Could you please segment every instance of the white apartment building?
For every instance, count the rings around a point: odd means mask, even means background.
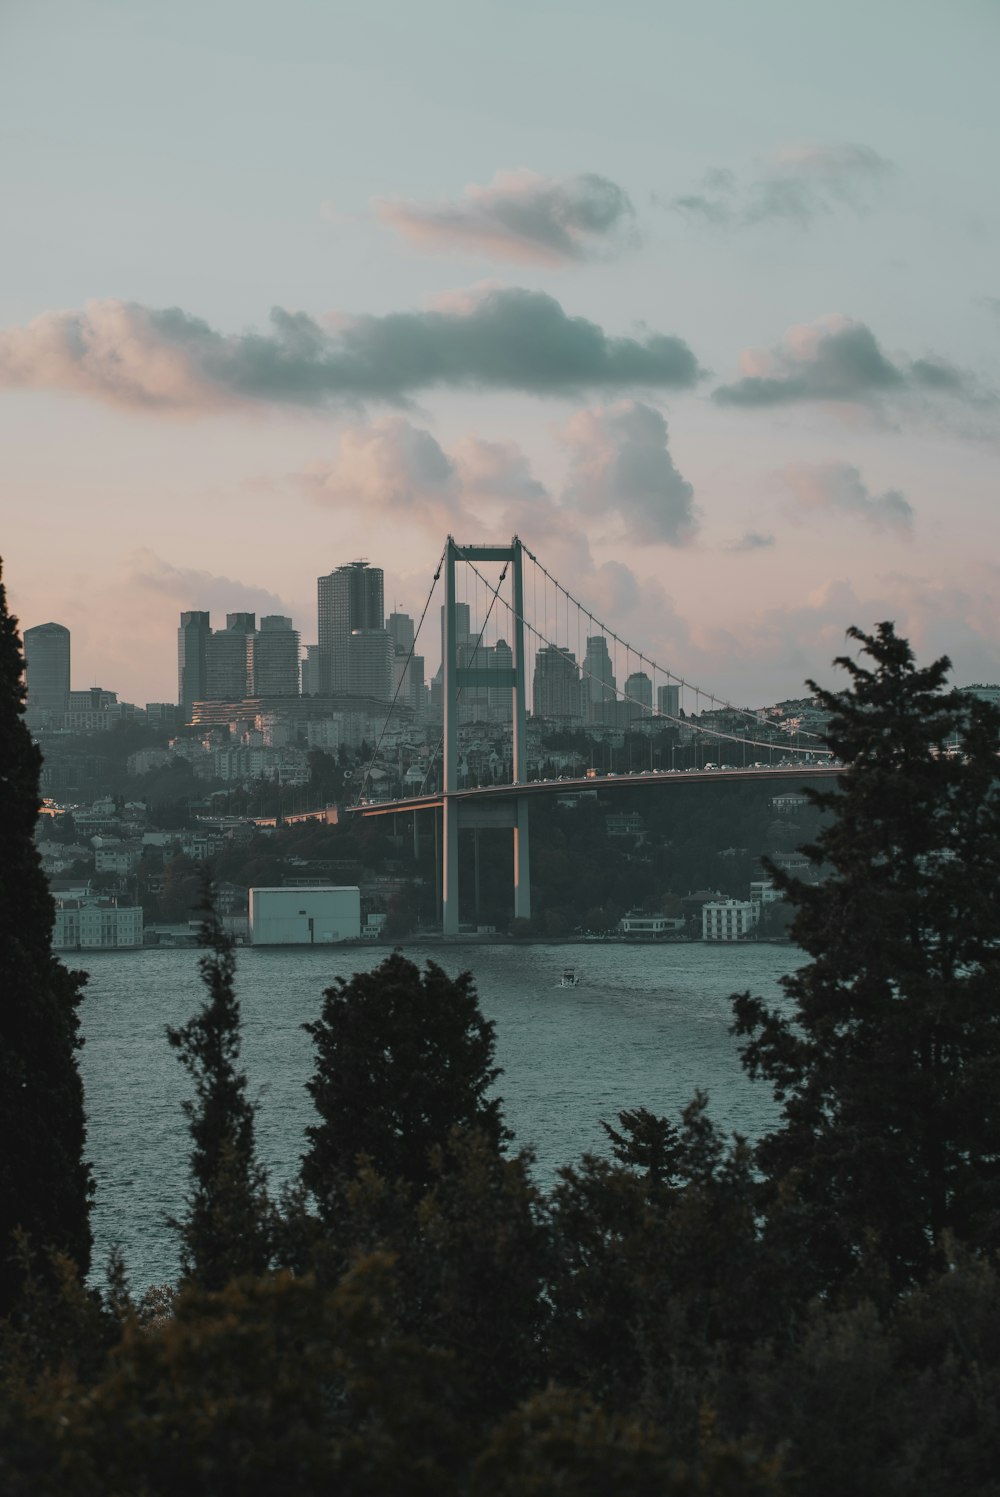
[[[757,927],[760,906],[751,901],[728,900],[712,901],[702,905],[702,933],[704,941],[736,941],[744,939]]]

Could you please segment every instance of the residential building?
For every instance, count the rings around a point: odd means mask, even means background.
[[[319,645],[306,645],[304,655],[300,664],[300,691],[302,696],[309,696],[318,694],[320,690]]]
[[[706,902],[702,907],[702,934],[705,941],[730,942],[745,939],[752,933],[758,923],[760,906],[752,901],[740,901],[731,899]]]
[[[27,717],[31,725],[42,725],[47,719],[67,711],[70,692],[70,671],[71,643],[70,630],[53,621],[24,630],[23,645],[26,664],[27,699]]]

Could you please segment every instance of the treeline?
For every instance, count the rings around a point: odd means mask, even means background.
[[[721,1134],[700,1094],[675,1121],[635,1107],[607,1126],[610,1156],[568,1163],[547,1193],[534,1180],[530,1153],[514,1151],[497,1091],[493,1028],[480,1012],[473,981],[392,955],[375,971],[335,981],[312,1025],[314,1111],[296,1184],[275,1198],[255,1151],[254,1112],[241,1066],[235,955],[210,909],[203,930],[203,1006],[168,1037],[189,1074],[190,1190],[176,1221],[183,1266],[179,1284],[134,1297],[116,1259],[102,1291],[86,1288],[90,1244],[82,1103],[73,1057],[79,983],[47,954],[45,888],[32,880],[33,758],[19,721],[19,651],[5,614],[0,637],[0,744],[17,770],[0,788],[19,837],[22,904],[0,874],[0,962],[26,957],[24,982],[5,993],[0,1051],[6,1151],[1,1179],[0,1490],[14,1494],[506,1494],[762,1494],[993,1495],[1000,1463],[1000,1299],[996,1258],[1000,1225],[1000,1014],[997,1009],[1000,794],[996,779],[997,713],[944,690],[946,661],[922,670],[888,624],[860,642],[864,663],[845,658],[851,689],[822,696],[832,715],[830,742],[847,767],[836,790],[817,798],[827,818],[807,856],[830,870],[822,888],[776,873],[796,911],[794,934],[808,958],[774,1009],[747,993],[734,999],[734,1027],[745,1065],[783,1104],[778,1126],[757,1145]]]

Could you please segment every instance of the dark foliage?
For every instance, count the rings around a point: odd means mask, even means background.
[[[936,1246],[947,1229],[969,1243],[995,1247],[1000,1237],[1000,946],[996,938],[1000,900],[1000,783],[996,774],[1000,713],[977,698],[944,691],[947,659],[919,670],[908,645],[884,622],[872,637],[852,631],[871,667],[845,657],[838,662],[851,676],[851,689],[835,694],[815,690],[831,714],[829,745],[846,766],[836,791],[813,797],[833,817],[806,854],[830,873],[818,886],[774,874],[797,911],[791,934],[812,960],[784,982],[792,1013],[745,995],[736,1001],[736,1032],[745,1038],[744,1063],[751,1074],[769,1079],[783,1108],[783,1124],[758,1147],[758,1161],[775,1188],[797,1198],[803,1249],[817,1271],[817,1287],[857,1274],[885,1274],[896,1289],[924,1277],[938,1260]]]
[[[195,1083],[195,1097],[183,1104],[193,1143],[190,1165],[192,1184],[185,1217],[174,1224],[180,1233],[184,1277],[204,1289],[219,1290],[234,1276],[263,1273],[270,1260],[272,1235],[264,1172],[256,1157],[253,1104],[248,1100],[246,1075],[239,1067],[240,1041],[240,1009],[234,986],[235,959],[232,941],[222,929],[207,892],[200,940],[207,949],[198,964],[208,994],[203,1008],[184,1027],[167,1029],[168,1038]]]
[[[8,613],[4,586],[0,580],[0,902],[0,1315],[11,1312],[23,1282],[25,1254],[16,1234],[27,1234],[28,1258],[53,1251],[68,1255],[84,1274],[89,1267],[91,1247],[90,1202],[93,1187],[84,1152],[86,1134],[82,1086],[76,1054],[80,1044],[78,1012],[85,976],[68,970],[50,951],[55,910],[33,840],[38,810],[41,757],[24,723],[24,664],[16,620]]]
[[[372,972],[339,979],[325,993],[321,1018],[306,1027],[315,1043],[317,1068],[307,1087],[322,1121],[307,1130],[309,1147],[302,1164],[302,1180],[315,1197],[324,1221],[335,1221],[344,1185],[354,1176],[362,1155],[385,1180],[403,1182],[422,1194],[433,1183],[432,1149],[445,1146],[454,1127],[477,1129],[497,1152],[511,1135],[503,1123],[500,1099],[487,1096],[500,1071],[494,1065],[494,1026],[481,1015],[470,973],[453,980],[430,960],[424,972],[396,951]]]

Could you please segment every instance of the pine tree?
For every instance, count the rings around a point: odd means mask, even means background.
[[[255,1108],[248,1098],[246,1074],[239,1068],[241,1018],[234,984],[235,957],[232,939],[225,933],[212,905],[210,887],[206,887],[200,942],[206,949],[198,964],[208,997],[202,1009],[184,1027],[167,1029],[168,1038],[195,1083],[195,1098],[183,1103],[193,1143],[190,1165],[192,1184],[185,1217],[173,1223],[181,1235],[182,1273],[204,1290],[220,1290],[236,1275],[264,1273],[270,1260],[272,1232],[265,1173],[257,1158],[254,1125]]]
[[[355,1174],[359,1158],[365,1154],[377,1172],[390,1180],[402,1180],[422,1193],[433,1183],[432,1149],[446,1146],[453,1127],[476,1128],[498,1152],[511,1135],[503,1123],[500,1098],[487,1099],[487,1093],[500,1072],[494,1066],[495,1026],[483,1017],[469,972],[453,980],[430,960],[424,972],[396,951],[373,971],[339,979],[325,994],[321,1019],[305,1026],[317,1048],[317,1071],[307,1085],[322,1122],[306,1130],[310,1146],[303,1160],[302,1181],[315,1196],[327,1221],[335,1215],[339,1189]]]
[[[17,1246],[17,1234],[26,1234],[30,1256],[56,1250],[71,1257],[83,1275],[89,1268],[92,1241],[89,1216],[93,1184],[84,1156],[86,1133],[83,1094],[76,1053],[81,1045],[78,1011],[85,975],[70,971],[51,953],[54,908],[33,838],[38,813],[41,755],[25,724],[24,663],[16,620],[8,613],[4,586],[0,579],[0,1315],[12,1310],[22,1285],[25,1255]]]
[[[782,1125],[761,1141],[756,1156],[784,1209],[799,1217],[820,1282],[835,1283],[867,1266],[897,1288],[927,1275],[946,1230],[975,1245],[996,1245],[1000,1236],[1000,793],[997,756],[1000,713],[971,695],[946,691],[947,658],[918,670],[908,643],[883,622],[872,636],[851,629],[871,667],[845,656],[837,661],[851,676],[851,689],[831,694],[809,683],[830,715],[828,744],[846,767],[835,791],[812,796],[830,819],[806,854],[823,879],[815,884],[770,871],[797,911],[790,933],[812,960],[783,982],[792,1011],[744,995],[735,1000],[735,1031],[746,1038],[742,1059],[751,1075],[768,1078],[783,1109]]]

